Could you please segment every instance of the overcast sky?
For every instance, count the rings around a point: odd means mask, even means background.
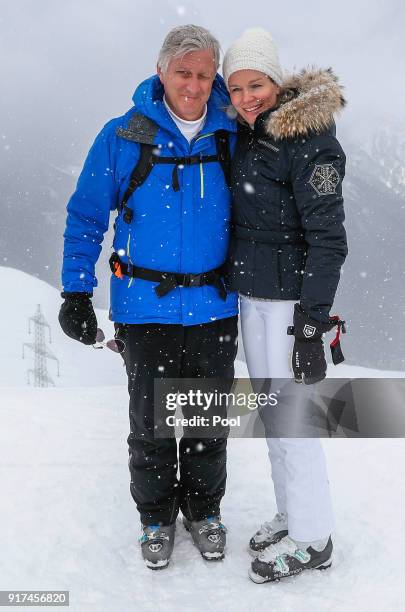
[[[148,0],[34,0],[17,0],[13,3],[1,0],[0,23],[0,78],[2,93],[0,103],[2,154],[14,162],[22,155],[52,156],[57,164],[80,163],[95,134],[109,118],[123,114],[131,105],[131,97],[137,84],[155,70],[156,56],[167,30],[180,23],[198,23],[212,30],[224,48],[247,27],[262,26],[271,31],[278,45],[282,64],[287,69],[299,69],[306,65],[332,66],[345,86],[349,105],[342,119],[342,125],[373,126],[382,116],[393,115],[405,123],[404,88],[405,60],[405,5],[399,0],[365,0],[330,2],[301,1],[276,2],[261,0],[252,3],[211,0],[202,1]]]

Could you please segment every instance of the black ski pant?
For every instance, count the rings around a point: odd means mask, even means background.
[[[220,513],[220,502],[225,492],[226,478],[226,437],[197,439],[193,438],[181,438],[178,458],[176,438],[158,438],[154,436],[154,378],[222,378],[229,392],[234,376],[234,362],[237,351],[237,316],[208,323],[191,326],[172,324],[116,324],[116,336],[125,342],[124,360],[128,377],[130,433],[128,439],[129,450],[130,490],[144,525],[159,524],[169,525],[175,522],[179,509],[188,520],[197,521]]]

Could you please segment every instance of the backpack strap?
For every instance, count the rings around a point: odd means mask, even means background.
[[[118,127],[116,131],[117,135],[140,145],[140,156],[132,171],[127,189],[120,204],[119,210],[123,213],[123,218],[126,223],[131,223],[133,218],[133,210],[127,204],[135,190],[144,183],[156,164],[173,164],[172,184],[174,191],[179,191],[178,168],[182,166],[196,164],[212,162],[219,162],[222,168],[228,188],[231,181],[231,159],[229,141],[229,133],[225,130],[219,130],[214,133],[217,153],[213,155],[173,156],[161,156],[157,154],[155,140],[156,134],[159,128],[156,123],[139,113],[133,113],[127,128]]]
[[[126,223],[131,223],[133,218],[133,210],[127,206],[127,203],[134,191],[144,183],[152,170],[157,157],[154,153],[155,145],[140,143],[140,156],[135,166],[132,171],[127,189],[120,205],[120,209],[123,213],[123,218]]]
[[[199,155],[183,156],[157,156],[155,160],[155,164],[174,164],[174,167],[172,175],[172,186],[175,192],[180,190],[180,185],[178,177],[178,168],[184,167],[184,166],[197,164],[213,162],[219,162],[218,154],[212,155],[207,155],[197,154]]]
[[[160,298],[179,286],[186,287],[200,287],[204,285],[212,285],[217,288],[222,299],[226,300],[227,296],[227,292],[222,278],[224,273],[223,266],[204,272],[198,274],[169,272],[145,268],[137,266],[129,262],[127,263],[122,262],[118,254],[115,251],[111,256],[109,262],[112,273],[119,279],[123,279],[124,275],[134,278],[139,278],[160,284],[154,288],[156,295]]]
[[[133,113],[126,128],[118,127],[116,131],[117,136],[136,143],[140,145],[140,156],[135,166],[132,171],[127,189],[119,206],[119,211],[123,213],[123,218],[126,223],[131,223],[133,216],[133,210],[126,205],[135,190],[144,183],[153,168],[155,157],[153,152],[156,146],[155,141],[156,134],[160,127],[152,120],[140,113]]]

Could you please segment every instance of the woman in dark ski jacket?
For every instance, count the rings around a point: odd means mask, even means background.
[[[329,316],[342,266],[347,253],[342,193],[342,184],[345,168],[345,155],[335,136],[333,115],[344,106],[341,88],[331,70],[305,70],[284,80],[273,39],[268,32],[259,28],[248,30],[226,51],[223,68],[224,78],[240,123],[233,167],[233,233],[230,244],[228,282],[231,289],[239,291],[242,333],[250,378],[293,378],[308,385],[321,380],[327,375],[322,334],[342,322]],[[325,460],[320,440],[311,438],[267,438],[278,513],[272,521],[264,523],[250,541],[251,551],[262,554],[252,563],[249,575],[256,582],[270,581],[316,567],[323,568],[331,565],[333,517]],[[333,360],[336,364],[343,359],[335,341]],[[287,335],[287,326],[293,326],[293,335]]]

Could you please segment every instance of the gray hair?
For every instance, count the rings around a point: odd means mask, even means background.
[[[163,72],[167,71],[171,59],[175,57],[183,56],[187,53],[195,51],[207,50],[212,50],[214,55],[215,70],[218,70],[220,58],[220,46],[218,41],[209,31],[202,27],[190,24],[188,25],[182,25],[174,28],[169,32],[164,41],[158,57],[158,65]]]

